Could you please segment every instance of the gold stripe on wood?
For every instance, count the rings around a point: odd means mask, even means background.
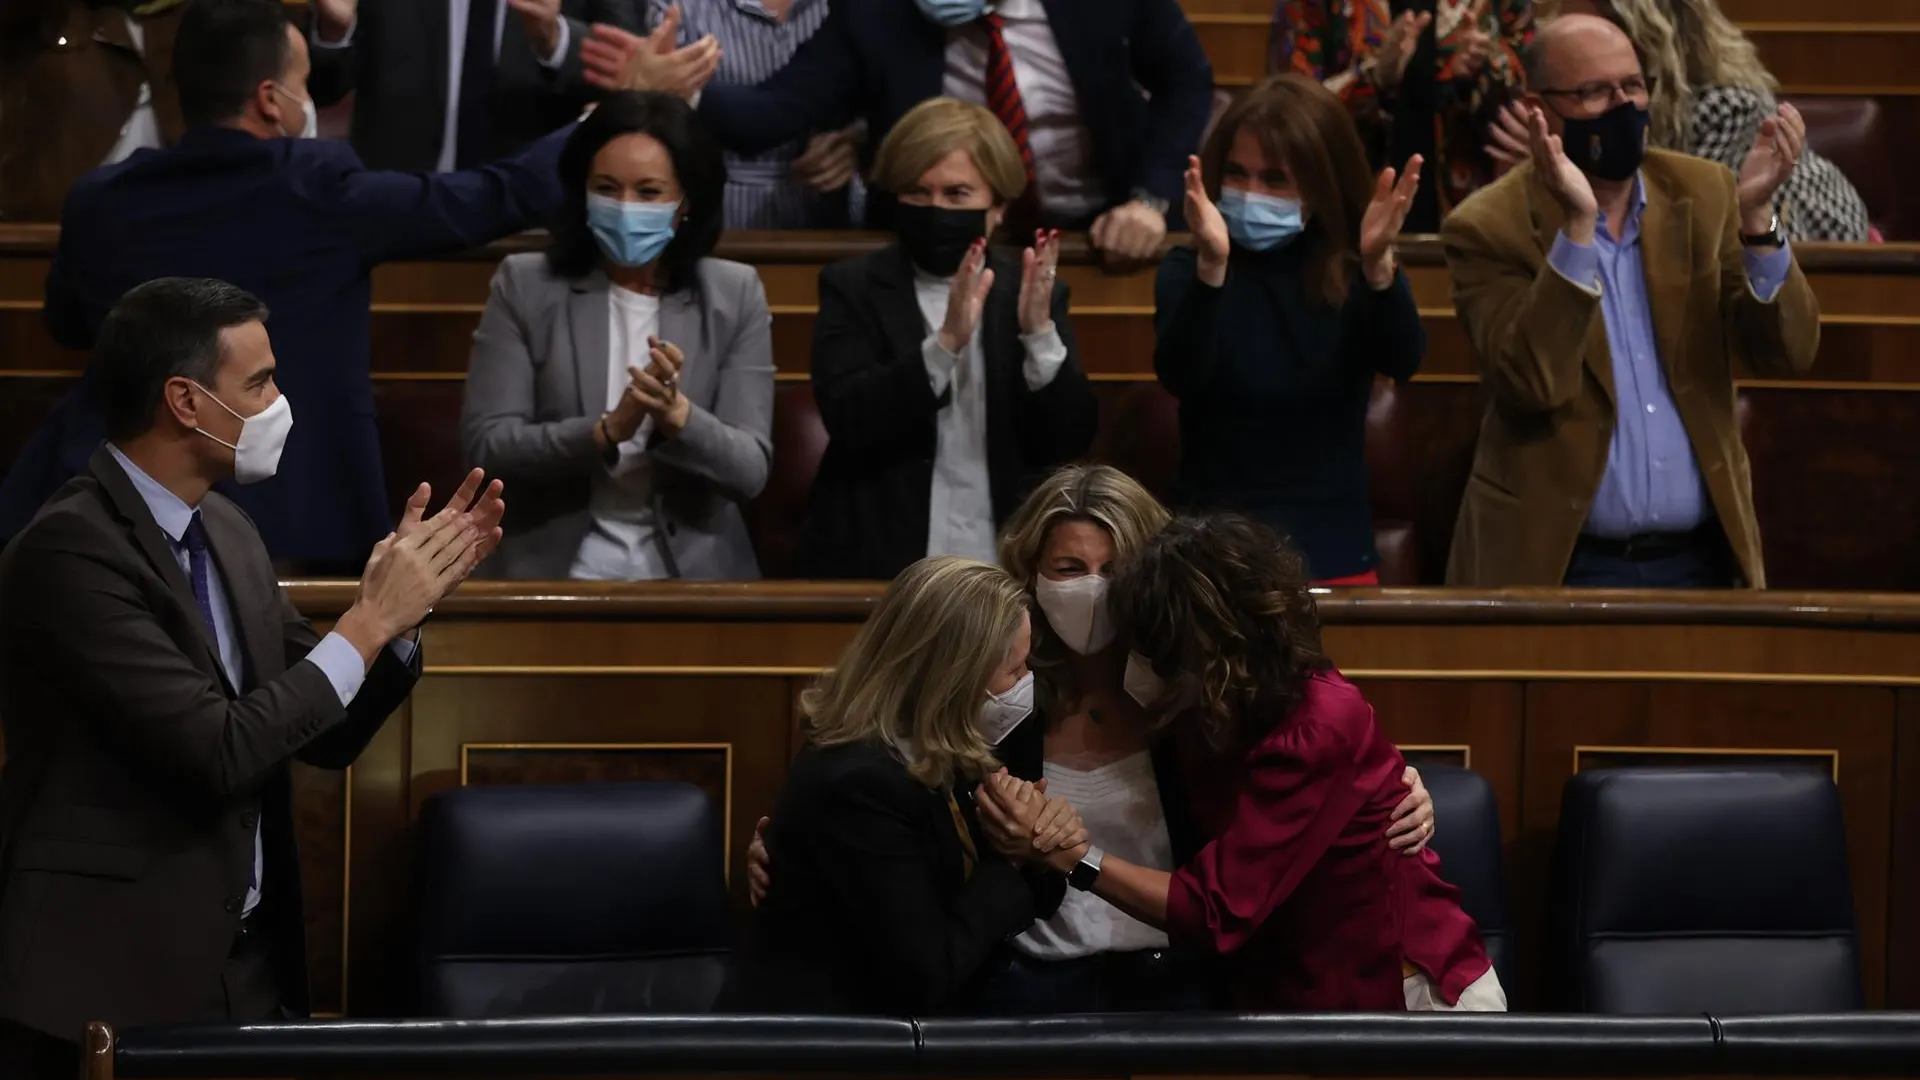
[[[1581,754],[1620,754],[1661,755],[1677,757],[1702,757],[1727,756],[1794,758],[1825,758],[1829,760],[1831,777],[1835,783],[1839,782],[1840,753],[1837,749],[1821,748],[1721,747],[1647,746],[1591,745],[1575,745],[1573,749],[1573,773],[1582,771]]]
[[[1403,755],[1407,753],[1457,753],[1461,756],[1462,766],[1471,770],[1472,764],[1472,746],[1467,744],[1396,744]]]

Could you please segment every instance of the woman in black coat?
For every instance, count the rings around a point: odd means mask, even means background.
[[[1056,277],[1057,235],[1041,233],[1022,255],[990,249],[986,243],[1029,181],[1015,145],[993,113],[952,99],[936,98],[913,109],[891,130],[877,153],[873,182],[899,195],[895,221],[900,241],[873,254],[830,265],[821,272],[811,372],[815,400],[830,439],[814,484],[799,551],[800,571],[814,578],[889,578],[915,559],[945,553],[992,561],[997,527],[1017,507],[1031,484],[1057,464],[1085,454],[1095,432],[1097,405],[1076,355],[1068,318],[1068,290]]]
[[[1008,939],[1060,905],[1066,880],[1028,845],[1011,845],[984,832],[973,805],[974,786],[999,768],[993,748],[1029,718],[1035,681],[1026,664],[1031,633],[1024,590],[1006,572],[990,564],[945,555],[916,562],[897,577],[837,663],[802,699],[808,745],[796,759],[782,788],[767,845],[782,887],[759,907],[749,940],[718,1000],[720,1011],[923,1016],[953,1009],[993,970]],[[1070,808],[1055,800],[1057,838],[1085,836]]]

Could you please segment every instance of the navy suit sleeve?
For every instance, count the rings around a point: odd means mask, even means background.
[[[698,111],[723,146],[737,154],[754,155],[839,125],[856,112],[862,86],[862,67],[842,5],[834,4],[818,30],[773,77],[755,86],[709,85],[702,94]]]
[[[1190,22],[1176,0],[1139,0],[1129,40],[1134,78],[1148,94],[1149,129],[1134,167],[1132,185],[1169,200],[1169,225],[1178,221],[1183,197],[1183,179],[1187,157],[1197,151],[1211,114],[1214,88],[1212,68]]]
[[[1155,308],[1156,344],[1154,359],[1155,373],[1163,389],[1176,398],[1204,395],[1212,382],[1219,355],[1219,311],[1224,287],[1213,287],[1198,280],[1196,257],[1192,247],[1175,247],[1162,260],[1156,277]]]
[[[345,143],[301,143],[324,155],[314,166],[325,171],[331,201],[341,214],[341,224],[367,264],[452,253],[473,248],[548,222],[560,208],[562,196],[557,170],[560,151],[574,124],[539,139],[514,156],[475,169],[433,174],[368,170]]]
[[[1398,382],[1406,382],[1417,372],[1424,355],[1426,340],[1417,305],[1405,273],[1398,272],[1393,284],[1385,290],[1376,291],[1369,288],[1363,278],[1356,275],[1348,302],[1349,354],[1356,367],[1367,367]]]
[[[83,293],[70,274],[70,252],[77,241],[78,231],[67,224],[92,216],[75,208],[84,198],[83,189],[76,188],[69,195],[62,218],[62,227],[44,287],[43,320],[49,335],[56,344],[66,349],[91,349],[96,328],[94,318],[89,316]]]

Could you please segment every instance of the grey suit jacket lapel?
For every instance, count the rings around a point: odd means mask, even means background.
[[[711,396],[717,358],[704,336],[705,327],[692,289],[680,289],[661,298],[658,337],[679,347],[685,359],[681,376],[681,390],[693,404],[710,409],[712,405]]]
[[[609,350],[609,309],[608,282],[604,274],[597,270],[570,285],[567,311],[581,416],[597,417],[607,409]]]

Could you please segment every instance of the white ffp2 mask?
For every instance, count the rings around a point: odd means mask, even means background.
[[[1115,635],[1107,601],[1110,580],[1103,575],[1090,574],[1075,578],[1055,580],[1039,575],[1035,581],[1036,599],[1052,630],[1073,651],[1082,655],[1096,654],[1110,644]]]
[[[271,478],[275,473],[293,422],[289,400],[284,393],[265,409],[251,417],[242,416],[196,381],[195,386],[221,407],[241,421],[242,427],[236,443],[229,443],[202,429],[196,429],[201,434],[235,452],[235,480],[243,485]]]
[[[1002,695],[989,694],[983,705],[975,726],[989,746],[997,746],[1031,714],[1033,708],[1034,690],[1034,674],[1030,670],[1011,688]]]

